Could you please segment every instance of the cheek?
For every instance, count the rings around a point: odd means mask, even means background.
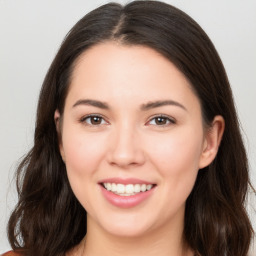
[[[182,132],[180,129],[179,133],[174,133],[167,136],[160,141],[159,140],[154,143],[155,147],[151,154],[153,164],[157,167],[158,171],[161,176],[162,191],[165,198],[164,202],[172,202],[172,206],[168,206],[166,210],[166,215],[178,209],[184,209],[185,203],[194,186],[198,172],[198,168],[201,151],[202,140],[203,136],[202,133],[192,135],[190,131]]]
[[[148,147],[152,149],[150,153],[152,162],[159,167],[159,170],[165,178],[169,176],[176,177],[180,176],[183,178],[187,175],[196,175],[198,169],[200,156],[201,154],[203,133],[199,131],[197,133],[193,133],[190,131],[183,130],[179,130],[179,132],[174,132],[171,134],[167,134],[161,138],[157,137],[151,141]]]
[[[77,130],[71,131],[73,130],[67,128],[68,132],[67,133],[63,132],[63,148],[67,170],[69,175],[73,174],[81,177],[94,172],[97,168],[97,167],[100,162],[103,155],[104,147],[101,142],[101,141],[96,134],[85,134],[81,131]]]
[[[69,181],[71,187],[76,197],[83,207],[87,210],[93,209],[91,203],[94,195],[95,184],[97,183],[97,171],[101,162],[102,158],[104,149],[104,145],[102,145],[102,140],[99,139],[99,135],[93,134],[86,134],[81,130],[66,126],[66,130],[63,131],[63,135],[62,139],[63,145],[63,149],[65,156],[66,168]]]

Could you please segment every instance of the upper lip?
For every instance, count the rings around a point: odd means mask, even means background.
[[[155,183],[139,179],[135,178],[126,178],[112,177],[114,178],[109,178],[100,180],[99,182],[100,184],[105,183],[125,184],[123,185],[131,184],[144,184],[148,185],[151,184],[155,184]]]

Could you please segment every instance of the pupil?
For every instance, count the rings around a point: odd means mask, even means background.
[[[166,119],[162,117],[158,117],[156,121],[156,123],[162,125],[166,123]]]
[[[101,120],[101,118],[99,117],[92,117],[92,123],[95,124],[100,124]]]

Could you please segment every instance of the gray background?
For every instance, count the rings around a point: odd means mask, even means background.
[[[62,40],[71,27],[86,13],[108,1],[98,0],[89,1],[83,0],[0,0],[0,158],[0,253],[9,249],[6,234],[6,223],[11,210],[16,202],[15,183],[13,179],[13,174],[19,160],[29,149],[32,145],[36,105],[41,84],[48,68]],[[232,87],[237,106],[250,163],[251,178],[255,187],[256,184],[256,121],[256,48],[256,0],[217,0],[213,1],[205,0],[170,0],[165,1],[180,8],[189,14],[200,24],[210,37],[215,45],[225,65]],[[249,211],[255,227],[256,218],[251,205],[256,197],[251,196]],[[123,3],[128,1],[117,1]]]

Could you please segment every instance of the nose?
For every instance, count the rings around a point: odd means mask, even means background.
[[[144,164],[145,160],[145,156],[142,143],[141,142],[140,137],[138,132],[130,127],[125,127],[114,130],[110,137],[109,145],[108,160],[109,164],[118,166],[118,167],[126,169],[132,166],[139,166]]]

